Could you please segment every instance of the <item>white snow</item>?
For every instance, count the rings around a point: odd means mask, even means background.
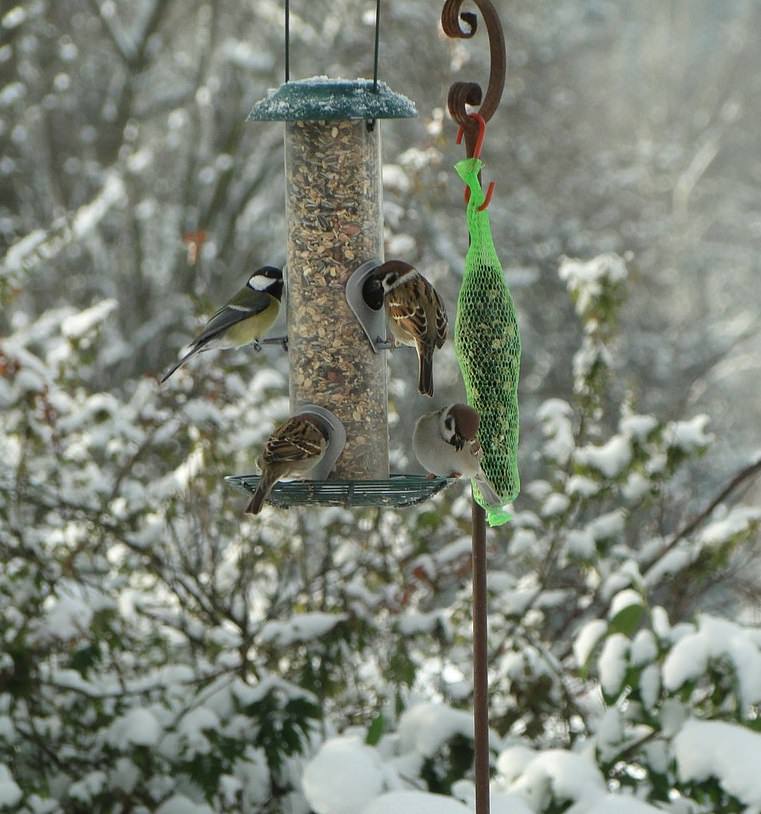
[[[596,548],[594,535],[587,529],[571,529],[566,534],[566,547],[569,555],[584,559],[592,559],[596,553]]]
[[[469,711],[455,709],[443,704],[423,703],[414,706],[405,711],[399,722],[398,730],[401,752],[416,751],[426,757],[434,755],[446,741],[458,734],[473,738],[473,718]]]
[[[714,435],[705,431],[710,420],[709,416],[705,414],[700,414],[689,420],[672,422],[667,426],[666,437],[670,446],[678,448],[688,454],[705,448],[713,441]]]
[[[580,802],[593,800],[605,791],[605,782],[600,772],[589,757],[558,749],[549,749],[538,754],[525,768],[521,774],[509,787],[509,791],[518,793],[525,798],[530,807],[536,811],[543,811],[552,797],[558,801],[571,801]]]
[[[597,723],[595,735],[596,744],[603,760],[608,761],[612,759],[620,749],[624,736],[624,724],[620,710],[615,706],[610,706],[604,713]]]
[[[629,414],[624,416],[620,419],[619,426],[620,432],[640,442],[645,441],[649,435],[658,425],[658,421],[655,417],[650,415]]]
[[[273,67],[274,61],[272,54],[259,47],[255,47],[245,41],[228,38],[222,43],[221,50],[223,56],[236,66],[252,71],[267,72]]]
[[[305,768],[302,780],[304,795],[315,814],[355,814],[383,791],[384,777],[380,756],[376,750],[368,746],[357,736],[342,736],[328,739]]]
[[[402,193],[408,192],[410,188],[410,179],[406,171],[398,164],[387,163],[382,166],[382,175],[383,187],[395,190]]]
[[[430,633],[440,626],[446,629],[447,625],[446,620],[441,610],[436,610],[425,613],[410,611],[399,616],[397,623],[400,633],[407,635],[413,635],[423,633]]]
[[[690,719],[672,741],[679,776],[682,782],[702,781],[715,776],[725,791],[734,796],[747,806],[761,807],[761,736],[740,726],[718,721],[702,721]]]
[[[114,174],[109,174],[101,191],[91,202],[83,206],[77,211],[72,224],[72,230],[74,239],[80,239],[89,233],[103,218],[111,207],[125,198],[126,194],[124,184],[120,177]]]
[[[601,619],[595,619],[586,623],[581,629],[574,640],[573,649],[577,664],[581,667],[585,665],[592,651],[601,638],[607,631],[607,622]]]
[[[262,640],[284,646],[297,642],[304,642],[321,637],[347,618],[346,614],[331,614],[319,612],[309,612],[311,613],[298,614],[285,621],[272,620],[264,625],[260,635]]]
[[[453,798],[442,795],[419,791],[393,791],[375,798],[362,809],[347,809],[347,814],[470,814],[470,809]],[[322,814],[321,810],[317,809],[318,814]],[[513,814],[523,814],[518,811]]]
[[[647,803],[640,801],[628,796],[610,793],[598,798],[591,807],[574,811],[574,814],[663,814],[663,809],[656,808]]]
[[[91,801],[93,797],[101,793],[105,787],[108,779],[106,773],[102,771],[94,771],[88,773],[78,781],[72,784],[68,790],[68,796],[83,803],[87,803]]]
[[[555,492],[547,497],[542,507],[541,513],[543,517],[551,517],[561,514],[567,510],[570,504],[570,499],[567,495]]]
[[[623,510],[617,509],[599,516],[587,524],[586,528],[596,541],[610,540],[620,536],[624,531],[626,515]]]
[[[491,814],[533,814],[532,810],[523,799],[518,794],[512,793],[505,793],[493,790],[491,794],[490,804],[490,810]]]
[[[669,652],[663,664],[663,674],[664,686],[671,691],[677,690],[687,681],[699,678],[705,671],[710,659],[726,658],[734,667],[739,687],[740,698],[745,706],[761,702],[761,649],[749,630],[733,622],[703,614],[698,619],[698,630],[682,637]]]
[[[573,475],[566,484],[566,490],[567,494],[574,496],[578,495],[584,497],[590,497],[598,493],[602,487],[599,482],[582,475]]]
[[[627,502],[634,503],[645,497],[651,489],[651,481],[641,473],[637,472],[631,472],[628,476],[626,481],[621,488],[621,494]]]
[[[661,671],[660,667],[656,662],[647,666],[641,673],[639,679],[639,685],[640,695],[645,708],[649,710],[654,707],[659,697],[661,686]]]
[[[24,97],[26,93],[26,86],[20,82],[11,82],[4,86],[0,90],[0,108],[8,107]]]
[[[70,596],[63,596],[55,601],[46,613],[45,620],[45,629],[48,634],[62,640],[68,640],[81,635],[88,630],[94,614],[93,608],[81,598]]]
[[[564,257],[561,261],[559,272],[560,279],[565,282],[570,293],[575,297],[577,313],[584,315],[594,299],[602,294],[604,281],[612,283],[623,281],[627,275],[626,267],[623,259],[616,254],[602,254],[590,260],[585,261]]]
[[[653,564],[647,572],[645,576],[645,583],[649,586],[655,586],[659,584],[665,576],[678,573],[689,565],[699,555],[699,550],[694,546],[678,546],[669,551]]]
[[[634,666],[640,666],[655,660],[658,654],[657,643],[652,631],[644,629],[637,632],[637,633],[632,641],[630,655],[631,661]]]
[[[205,804],[199,804],[180,794],[175,794],[164,802],[156,811],[155,814],[213,814],[212,808]]]
[[[37,229],[15,242],[8,250],[4,259],[4,265],[10,271],[19,271],[23,266],[26,258],[34,254],[36,249],[44,242],[47,236],[46,232],[41,229]]]
[[[617,593],[611,601],[608,616],[609,619],[613,619],[619,612],[632,605],[636,605],[641,606],[643,603],[642,596],[636,591],[632,589],[626,589]]]
[[[216,713],[208,707],[201,706],[189,711],[184,715],[178,727],[178,733],[188,758],[196,754],[208,754],[214,747],[204,733],[206,730],[217,731],[220,727],[220,720]]]
[[[80,339],[98,326],[119,306],[115,299],[106,299],[89,308],[65,318],[61,324],[61,332],[67,339]]]
[[[573,411],[570,405],[564,400],[553,398],[544,402],[537,411],[537,417],[542,423],[542,430],[547,439],[542,450],[546,457],[562,465],[567,463],[575,447],[572,422]]]
[[[121,718],[116,720],[111,728],[110,740],[115,746],[123,747],[127,744],[146,746],[153,746],[158,742],[161,735],[161,728],[155,716],[149,709],[141,707],[135,707]]]
[[[505,749],[500,753],[497,759],[497,769],[502,780],[506,783],[511,783],[521,775],[527,766],[531,763],[538,753],[533,749],[527,746],[516,744]]]
[[[0,21],[0,25],[7,30],[15,28],[22,24],[26,20],[27,14],[22,5],[17,5],[5,13]]]
[[[663,664],[663,679],[666,689],[673,691],[679,688],[687,681],[697,678],[705,672],[708,661],[708,649],[706,640],[697,632],[683,637],[668,653]]]
[[[631,460],[632,455],[630,439],[623,435],[613,435],[606,444],[600,446],[596,445],[588,445],[577,449],[574,454],[574,460],[581,465],[590,467],[597,470],[609,478],[615,478],[627,467]]]
[[[725,516],[712,522],[706,526],[698,537],[698,541],[704,545],[721,546],[735,536],[746,532],[761,519],[761,509],[747,506],[738,506],[732,508]]]
[[[10,772],[5,764],[0,763],[0,807],[11,807],[18,804],[22,797],[22,791],[11,775]]]
[[[627,668],[627,658],[630,643],[627,637],[619,633],[609,636],[604,645],[599,659],[598,666],[601,684],[605,693],[612,696],[618,693],[621,688]]]

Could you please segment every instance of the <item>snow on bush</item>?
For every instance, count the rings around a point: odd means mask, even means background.
[[[227,487],[223,475],[249,470],[268,427],[288,411],[283,370],[267,361],[229,354],[202,369],[180,372],[166,389],[143,377],[102,387],[119,337],[110,300],[79,312],[70,307],[20,319],[0,348],[1,454],[6,465],[0,472],[0,629],[0,806],[29,814],[53,811],[280,814],[392,814],[473,811],[469,510],[463,483],[410,510],[268,512],[265,521],[240,516],[244,498]],[[718,503],[690,490],[689,465],[713,445],[704,416],[666,423],[612,397],[609,362],[626,269],[621,260],[609,256],[593,261],[565,261],[563,273],[581,314],[584,346],[573,398],[547,400],[538,410],[536,470],[518,503],[511,526],[490,533],[489,634],[493,812],[497,814],[635,814],[736,811],[759,806],[757,710],[761,700],[761,634],[731,593],[715,593],[753,555],[761,509],[737,504],[732,489]],[[699,610],[709,592],[732,608],[733,620]],[[120,199],[114,186],[89,214],[102,218]]]

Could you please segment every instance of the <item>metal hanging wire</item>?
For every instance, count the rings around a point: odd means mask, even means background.
[[[380,14],[381,0],[376,0],[374,43],[373,84],[373,93],[378,93],[379,53],[380,31]],[[284,72],[285,76],[284,80],[287,84],[290,80],[290,0],[284,0],[284,22],[285,36],[284,51],[285,65]]]

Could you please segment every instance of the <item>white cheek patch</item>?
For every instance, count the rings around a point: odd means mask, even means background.
[[[249,287],[259,290],[264,290],[275,281],[271,278],[263,275],[253,275],[249,280]]]

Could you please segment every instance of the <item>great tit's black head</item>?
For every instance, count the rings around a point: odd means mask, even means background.
[[[384,293],[388,293],[404,281],[404,279],[417,273],[413,266],[403,261],[395,260],[390,260],[380,265],[373,275],[375,279],[379,280],[383,288]]]
[[[255,291],[264,291],[279,299],[282,295],[283,287],[283,273],[282,269],[270,266],[266,266],[259,269],[251,275],[248,281],[247,286]]]

